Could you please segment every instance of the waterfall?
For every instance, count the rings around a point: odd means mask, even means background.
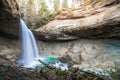
[[[35,39],[32,33],[27,27],[23,20],[21,19],[20,18],[20,23],[21,37],[22,41],[21,39],[22,43],[22,54],[19,60],[18,61],[19,64],[24,67],[28,68],[32,68],[37,67],[35,66],[42,64],[36,59],[39,59],[40,58],[39,53]]]
[[[67,66],[67,64],[63,63],[60,62],[60,60],[59,62],[57,58],[55,58],[48,56],[50,57],[46,56],[41,56],[39,55],[39,51],[37,45],[33,34],[27,27],[25,23],[21,18],[20,21],[20,26],[21,34],[22,48],[22,52],[20,58],[18,60],[18,65],[19,63],[22,67],[29,68],[36,68],[36,66],[42,66],[40,67],[46,66],[42,63],[38,61],[40,60],[46,64],[50,65],[48,64],[51,62],[55,62],[52,66],[56,67],[57,68],[61,68],[63,70],[68,69]],[[62,67],[61,65],[62,63]]]

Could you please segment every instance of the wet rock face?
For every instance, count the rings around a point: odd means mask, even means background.
[[[120,69],[120,48],[119,50],[120,46],[120,41],[118,40],[113,40],[107,39],[101,40],[99,39],[95,40],[77,39],[79,40],[64,42],[38,42],[38,46],[41,53],[45,53],[50,55],[51,54],[55,56],[65,56],[67,55],[73,60],[69,60],[70,64],[72,64],[72,62],[70,61],[74,61],[73,65],[75,65],[72,67],[87,68],[100,68],[108,70],[113,70]]]
[[[16,0],[0,0],[0,35],[10,37],[17,37],[18,36],[19,28],[19,19],[20,13],[19,15],[19,10]]]
[[[100,68],[108,70],[113,70],[120,69],[120,48],[120,40],[112,40],[108,39],[100,40],[88,40],[82,39],[78,40],[65,42],[48,42],[38,41],[38,45],[39,51],[42,57],[43,56],[63,57],[67,55],[70,57],[69,63],[74,65],[73,66],[73,67],[86,68]],[[16,63],[21,53],[21,48],[19,40],[11,39],[0,37],[0,65],[1,63],[3,64],[8,63],[3,59],[6,58],[8,60],[13,62]]]
[[[115,3],[118,0],[111,0],[111,1],[109,4],[108,2],[102,6],[102,4],[107,0],[102,0],[100,1],[104,1],[101,3],[100,3],[98,7],[97,5],[92,7],[86,5],[87,8],[82,9],[81,7],[80,7],[76,9],[68,10],[62,12],[56,16],[55,15],[55,20],[52,21],[47,24],[48,25],[43,26],[36,30],[38,33],[38,38],[42,39],[43,40],[50,40],[48,41],[57,40],[70,40],[80,38],[107,38],[120,37],[120,16],[119,12],[120,10],[120,6],[119,2]],[[91,4],[93,3],[89,3],[88,5]]]

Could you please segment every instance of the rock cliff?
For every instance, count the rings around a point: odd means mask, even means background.
[[[77,8],[66,10],[59,12],[55,13],[53,18],[52,16],[53,21],[49,22],[47,25],[43,26],[36,30],[37,34],[39,39],[51,41],[54,40],[70,40],[80,38],[114,38],[119,38],[120,36],[120,12],[120,7],[119,0],[99,0],[97,3],[96,0],[87,0],[84,4]]]
[[[0,35],[10,37],[14,37],[14,38],[18,37],[19,27],[19,19],[20,13],[19,15],[19,10],[16,0],[0,0]]]

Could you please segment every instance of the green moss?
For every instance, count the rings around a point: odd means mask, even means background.
[[[87,71],[83,71],[78,68],[70,68],[72,69],[62,71],[61,69],[50,69],[46,67],[41,67],[43,68],[38,67],[38,68],[34,70],[26,69],[22,69],[19,67],[14,67],[16,66],[12,67],[7,65],[0,65],[0,70],[2,70],[5,72],[0,72],[0,80],[110,80],[108,77],[93,73],[94,72]],[[117,77],[119,76],[118,74]],[[116,78],[114,79],[116,80]],[[117,79],[119,80],[119,78]]]
[[[109,71],[110,75],[113,79],[118,80],[120,79],[120,71],[112,72],[114,71]]]

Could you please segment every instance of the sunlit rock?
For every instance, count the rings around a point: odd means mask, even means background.
[[[36,29],[36,35],[37,35],[39,39],[44,40],[52,41],[57,40],[71,40],[81,38],[92,38],[90,39],[97,38],[119,38],[120,36],[120,17],[119,10],[120,4],[116,4],[111,6],[98,8],[92,8],[84,11],[74,10],[77,12],[71,11],[70,12],[68,11],[64,13],[66,14],[62,13],[59,15],[55,16],[55,20],[51,21],[46,25],[43,26],[38,29]]]

